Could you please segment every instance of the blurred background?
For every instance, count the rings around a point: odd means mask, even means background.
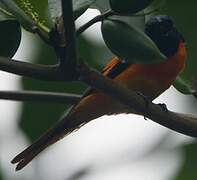
[[[147,122],[143,117],[132,115],[104,116],[91,122],[76,132],[70,135],[41,153],[34,161],[21,171],[15,173],[14,166],[9,162],[13,157],[27,146],[58,120],[67,107],[67,105],[39,103],[22,103],[0,100],[0,180],[93,180],[128,180],[132,179],[141,180],[195,180],[197,177],[197,173],[196,169],[197,165],[197,145],[195,139],[177,133],[163,127],[149,120]],[[197,46],[197,26],[196,22],[197,14],[196,10],[197,2],[193,0],[184,1],[174,0],[172,1],[168,0],[166,4],[162,9],[162,14],[167,14],[172,16],[178,28],[185,38],[188,55],[188,64],[185,72],[186,76],[190,73],[196,73],[197,61],[196,63],[197,56],[196,52]],[[24,78],[3,72],[0,72],[0,89],[11,90],[40,90],[62,92],[82,93],[87,85],[76,83],[58,83],[46,82]],[[80,52],[94,68],[101,69],[105,63],[109,60],[112,55],[104,45],[99,28],[100,24],[98,23],[86,31],[79,39]],[[55,63],[56,59],[53,50],[42,42],[39,38],[23,30],[23,38],[19,49],[14,58],[36,63],[47,64]],[[158,98],[154,102],[166,103],[168,108],[173,111],[195,114],[197,115],[197,101],[191,96],[187,96],[180,93],[172,87]],[[81,17],[77,21],[77,26],[87,21],[99,13],[98,11],[90,9]]]

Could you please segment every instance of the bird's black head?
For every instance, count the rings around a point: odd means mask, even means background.
[[[145,28],[145,32],[154,42],[158,47],[162,53],[168,57],[173,56],[176,52],[179,45],[180,41],[183,41],[184,43],[184,39],[182,36],[177,30],[172,20],[169,16],[165,15],[159,15],[154,17],[153,17],[146,23]]]

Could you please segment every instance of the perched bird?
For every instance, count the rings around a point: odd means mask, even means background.
[[[186,51],[184,44],[184,40],[181,34],[177,31],[171,18],[165,15],[160,15],[151,18],[145,25],[145,33],[151,38],[161,51],[167,58],[165,61],[155,64],[131,64],[122,62],[116,56],[107,64],[103,70],[103,75],[107,76],[117,83],[128,88],[130,90],[139,92],[151,100],[153,100],[169,88],[178,75],[185,67]],[[65,136],[76,130],[90,121],[103,115],[126,113],[131,112],[128,108],[106,94],[93,89],[86,93],[78,104],[72,107],[68,113],[53,127],[50,129],[36,141],[12,160],[12,163],[18,163],[16,169],[19,170],[28,164],[33,158],[50,145],[56,142]]]

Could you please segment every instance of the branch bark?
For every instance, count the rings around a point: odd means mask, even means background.
[[[25,76],[33,78],[40,80],[55,81],[62,81],[64,80],[62,76],[61,78],[61,72],[59,69],[59,65],[41,65],[29,63],[18,61],[10,58],[4,57],[0,57],[0,70],[18,75]]]
[[[64,41],[66,45],[64,49],[64,53],[60,63],[60,67],[64,69],[69,69],[73,75],[73,77],[76,73],[76,67],[78,58],[77,47],[75,31],[75,27],[73,15],[73,11],[72,0],[61,0],[62,5],[62,9],[63,27],[63,37],[61,37],[63,41]]]
[[[74,94],[49,92],[39,91],[4,91],[0,91],[0,99],[7,100],[24,101],[42,102],[57,103],[68,104],[73,105],[71,104],[76,104],[81,99],[81,95]]]
[[[124,104],[138,112],[142,115],[148,118],[161,125],[186,135],[194,137],[197,137],[197,117],[190,115],[183,114],[170,111],[166,111],[159,105],[149,102],[147,106],[147,102],[143,97],[136,93],[131,91],[124,87],[114,82],[110,79],[104,76],[92,69],[88,69],[90,68],[84,64],[82,64],[80,69],[79,69],[82,81],[95,88],[106,93],[111,96],[115,99],[119,100],[122,104]]]

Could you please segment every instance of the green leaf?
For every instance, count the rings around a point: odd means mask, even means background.
[[[34,24],[33,20],[28,16],[25,13],[22,9],[17,6],[17,4],[15,4],[15,2],[11,0],[1,0],[2,4],[8,9],[11,14],[13,14],[24,28],[29,31],[32,31]]]
[[[1,40],[0,47],[0,56],[11,57],[14,55],[18,48],[21,40],[21,30],[20,25],[18,21],[11,19],[13,20],[6,20],[0,21],[0,42]]]
[[[165,4],[166,4],[166,0],[153,0],[153,2],[147,7],[143,10],[144,14],[148,14],[147,13],[149,14],[144,17],[146,17],[146,21],[148,21],[154,14],[154,16],[158,14],[159,13],[159,9],[160,11]],[[148,13],[152,12],[151,13],[151,14]]]
[[[145,16],[139,16],[135,17],[131,16],[122,16],[114,15],[107,18],[108,19],[117,21],[115,20],[117,20],[125,23],[130,26],[135,26],[135,28],[139,29],[143,31],[144,31],[145,25]]]
[[[20,44],[21,38],[21,30],[19,22],[15,20],[14,16],[9,12],[5,5],[1,2],[0,3],[0,42],[1,40],[0,49],[0,56],[11,57],[15,54]]]
[[[145,16],[131,17],[133,16],[122,16],[112,15],[114,16],[110,16],[109,19],[120,20],[125,22],[130,25],[134,25],[141,29],[144,29],[145,23]],[[100,11],[102,13],[103,13],[111,9],[110,7],[109,0],[96,0],[91,4],[90,8],[96,9]]]
[[[73,4],[74,18],[76,19],[84,13],[90,6],[95,0],[73,0]],[[61,4],[61,0],[48,0],[50,14],[54,22],[55,20],[56,22],[56,18],[60,17],[62,14]]]
[[[15,19],[14,17],[5,6],[0,0],[0,21],[4,20]]]
[[[173,84],[174,87],[179,91],[184,94],[192,94],[196,92],[196,90],[195,90],[193,85],[189,82],[181,77],[182,76],[178,76]]]
[[[52,22],[49,15],[48,6],[48,0],[18,0],[14,0],[14,1],[18,6],[19,7],[24,11],[27,16],[32,17],[30,18],[34,20],[34,22],[38,22],[45,24],[47,26],[51,26],[52,24]]]
[[[110,7],[109,0],[95,0],[94,2],[90,7],[94,9],[98,9],[100,12],[104,12],[110,9]]]
[[[141,31],[119,20],[104,20],[101,27],[104,40],[109,49],[117,56],[122,59],[125,60],[130,63],[141,63],[143,64],[158,63],[162,61],[167,58],[159,51],[159,50],[156,45],[152,42],[152,40]]]
[[[137,12],[142,10],[148,6],[153,0],[140,0],[142,1],[136,0],[109,0],[110,1],[110,5],[112,10],[118,13],[129,14],[133,14]]]

